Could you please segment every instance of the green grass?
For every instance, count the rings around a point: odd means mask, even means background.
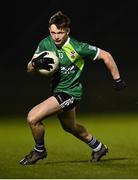
[[[48,120],[44,122],[46,130],[46,142],[48,151],[48,155],[47,159],[41,160],[37,164],[30,166],[23,166],[19,165],[19,160],[23,158],[33,147],[34,144],[31,132],[26,122],[25,118],[17,117],[1,117],[0,120],[0,178],[3,179],[9,178],[14,179],[73,179],[98,179],[102,178],[111,179],[129,179],[138,178],[138,114],[110,114],[92,115],[94,114],[87,116],[79,116],[78,121],[82,124],[86,126],[88,130],[94,134],[98,139],[107,144],[109,148],[109,152],[107,156],[103,157],[102,161],[95,163],[90,163],[88,162],[91,152],[90,148],[85,144],[64,131],[61,127],[59,121],[54,117],[49,118]]]

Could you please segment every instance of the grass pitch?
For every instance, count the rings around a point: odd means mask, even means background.
[[[88,161],[90,157],[91,151],[89,147],[85,144],[63,130],[62,129],[58,120],[54,116],[45,121],[44,122],[46,130],[46,143],[48,151],[48,155],[47,159],[41,160],[37,162],[37,164],[29,166],[20,166],[19,161],[34,147],[34,142],[32,137],[31,132],[26,122],[25,118],[17,117],[1,117],[0,120],[0,178],[3,179],[72,179],[99,179],[103,178],[110,179],[118,179],[125,178],[129,179],[138,178],[138,114],[107,114],[93,115],[86,116],[79,116],[77,121],[86,126],[89,131],[98,139],[105,143],[109,148],[109,152],[100,162],[96,163],[89,163]]]

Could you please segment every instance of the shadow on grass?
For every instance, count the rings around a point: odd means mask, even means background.
[[[65,161],[50,161],[45,163],[45,165],[54,164],[58,164],[73,163],[80,163],[78,164],[83,163],[87,163],[91,164],[89,163],[94,164],[100,164],[104,162],[117,161],[127,160],[129,158],[111,158],[109,159],[103,159],[98,162],[93,162],[86,160],[79,160]]]
[[[72,163],[88,163],[88,161],[84,160],[79,161],[81,160],[75,160],[73,161],[50,161],[45,163],[45,165],[54,164],[59,164]]]
[[[123,158],[114,158],[104,159],[99,162],[102,162],[105,161],[103,162],[108,161],[116,161],[127,160],[129,158],[125,158],[121,157]]]

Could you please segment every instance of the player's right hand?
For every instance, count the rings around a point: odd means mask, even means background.
[[[42,52],[44,53],[40,53],[40,55],[39,55],[32,60],[32,66],[39,69],[45,69],[50,71],[51,68],[53,68],[52,65],[49,65],[55,62],[52,60],[54,59],[50,58],[44,56],[48,53],[46,52]]]

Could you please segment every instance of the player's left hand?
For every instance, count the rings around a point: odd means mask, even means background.
[[[120,78],[119,78],[115,80],[114,79],[113,86],[116,91],[119,91],[125,88],[126,88],[126,84],[125,81]]]

